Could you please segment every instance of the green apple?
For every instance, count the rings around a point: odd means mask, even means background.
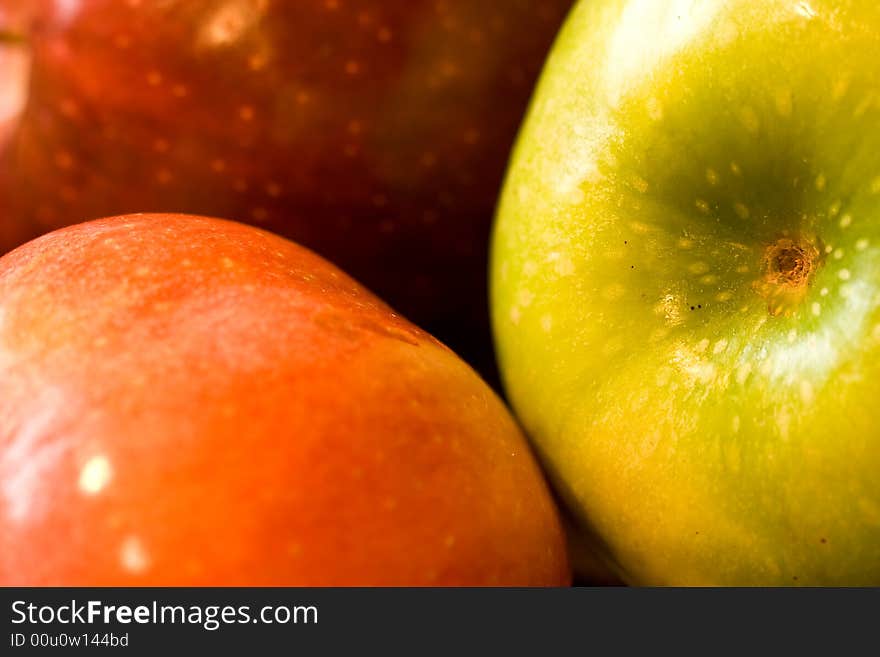
[[[607,563],[629,583],[656,585],[880,585],[880,64],[880,6],[872,0],[598,0],[580,2],[567,22],[548,61],[514,154],[502,196],[493,241],[492,282],[493,322],[507,393],[564,499]]]

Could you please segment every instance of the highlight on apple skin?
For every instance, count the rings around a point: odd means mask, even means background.
[[[837,0],[585,0],[577,4],[551,53],[513,156],[494,230],[491,271],[493,323],[506,392],[561,496],[596,550],[631,585],[880,585],[880,415],[880,96],[880,67],[880,4]]]
[[[306,249],[260,229],[216,219],[178,215],[133,215],[89,222],[50,233],[0,257],[0,561],[2,585],[566,585],[570,580],[563,535],[553,500],[525,440],[502,403],[473,370],[439,342],[399,316],[337,268]]]

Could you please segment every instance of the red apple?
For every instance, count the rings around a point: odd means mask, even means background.
[[[45,235],[0,259],[0,585],[563,585],[569,577],[561,528],[548,489],[520,431],[498,398],[465,363],[434,339],[400,317],[338,269],[300,246],[258,229],[227,221],[178,215],[134,215],[80,224]]]
[[[11,151],[0,166],[0,250],[74,221],[140,211],[185,212],[227,217],[271,229],[316,250],[368,285],[404,314],[487,368],[491,362],[485,282],[489,225],[509,151],[537,73],[570,0],[315,0],[307,2],[260,0],[140,0],[6,0],[31,11],[35,17],[28,39],[34,56],[27,108]]]

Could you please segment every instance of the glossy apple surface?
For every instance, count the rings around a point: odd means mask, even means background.
[[[493,318],[506,390],[562,495],[613,566],[632,584],[877,585],[880,581],[880,179],[880,74],[874,55],[880,47],[880,6],[871,2],[736,0],[698,2],[603,0],[578,4],[548,62],[506,182],[493,244],[492,281]]]
[[[0,584],[9,585],[561,585],[569,581],[562,532],[548,489],[519,429],[495,394],[454,353],[400,317],[336,268],[309,251],[267,232],[232,222],[177,215],[134,215],[82,224],[44,236],[0,258],[0,560]]]
[[[224,217],[268,228],[316,250],[370,287],[397,310],[489,370],[491,362],[485,278],[490,223],[509,152],[537,74],[571,0],[509,0],[502,3],[466,0],[316,0],[305,2],[274,0],[64,0],[3,0],[29,44],[32,60],[26,109],[9,154],[0,161],[0,251],[67,223],[132,212],[184,212]],[[29,14],[31,29],[21,28]]]

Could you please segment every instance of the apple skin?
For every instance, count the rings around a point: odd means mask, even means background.
[[[576,5],[548,61],[512,160],[493,235],[491,300],[502,375],[510,400],[560,493],[604,559],[629,583],[653,585],[880,585],[880,238],[880,70],[873,55],[880,49],[880,4],[869,2],[734,0],[700,2],[599,0]]]
[[[345,274],[306,249],[260,229],[220,220],[178,215],[134,215],[80,224],[46,235],[0,258],[0,561],[1,585],[563,585],[569,582],[563,532],[549,490],[520,430],[493,391],[451,351],[399,316]]]
[[[485,280],[490,226],[507,159],[538,72],[571,0],[509,0],[503,3],[467,0],[317,0],[308,3],[274,0],[146,0],[136,3],[113,0],[6,0],[20,11],[14,25],[27,34],[32,56],[28,103],[8,155],[0,160],[0,252],[54,228],[84,220],[135,212],[181,212],[224,217],[268,228],[319,252],[376,292],[402,314],[433,333],[492,376],[491,346]]]
[[[2,156],[7,144],[14,134],[26,101],[30,66],[30,52],[19,36],[12,32],[15,16],[0,7],[0,26],[7,25],[8,32],[0,29],[0,159]]]

